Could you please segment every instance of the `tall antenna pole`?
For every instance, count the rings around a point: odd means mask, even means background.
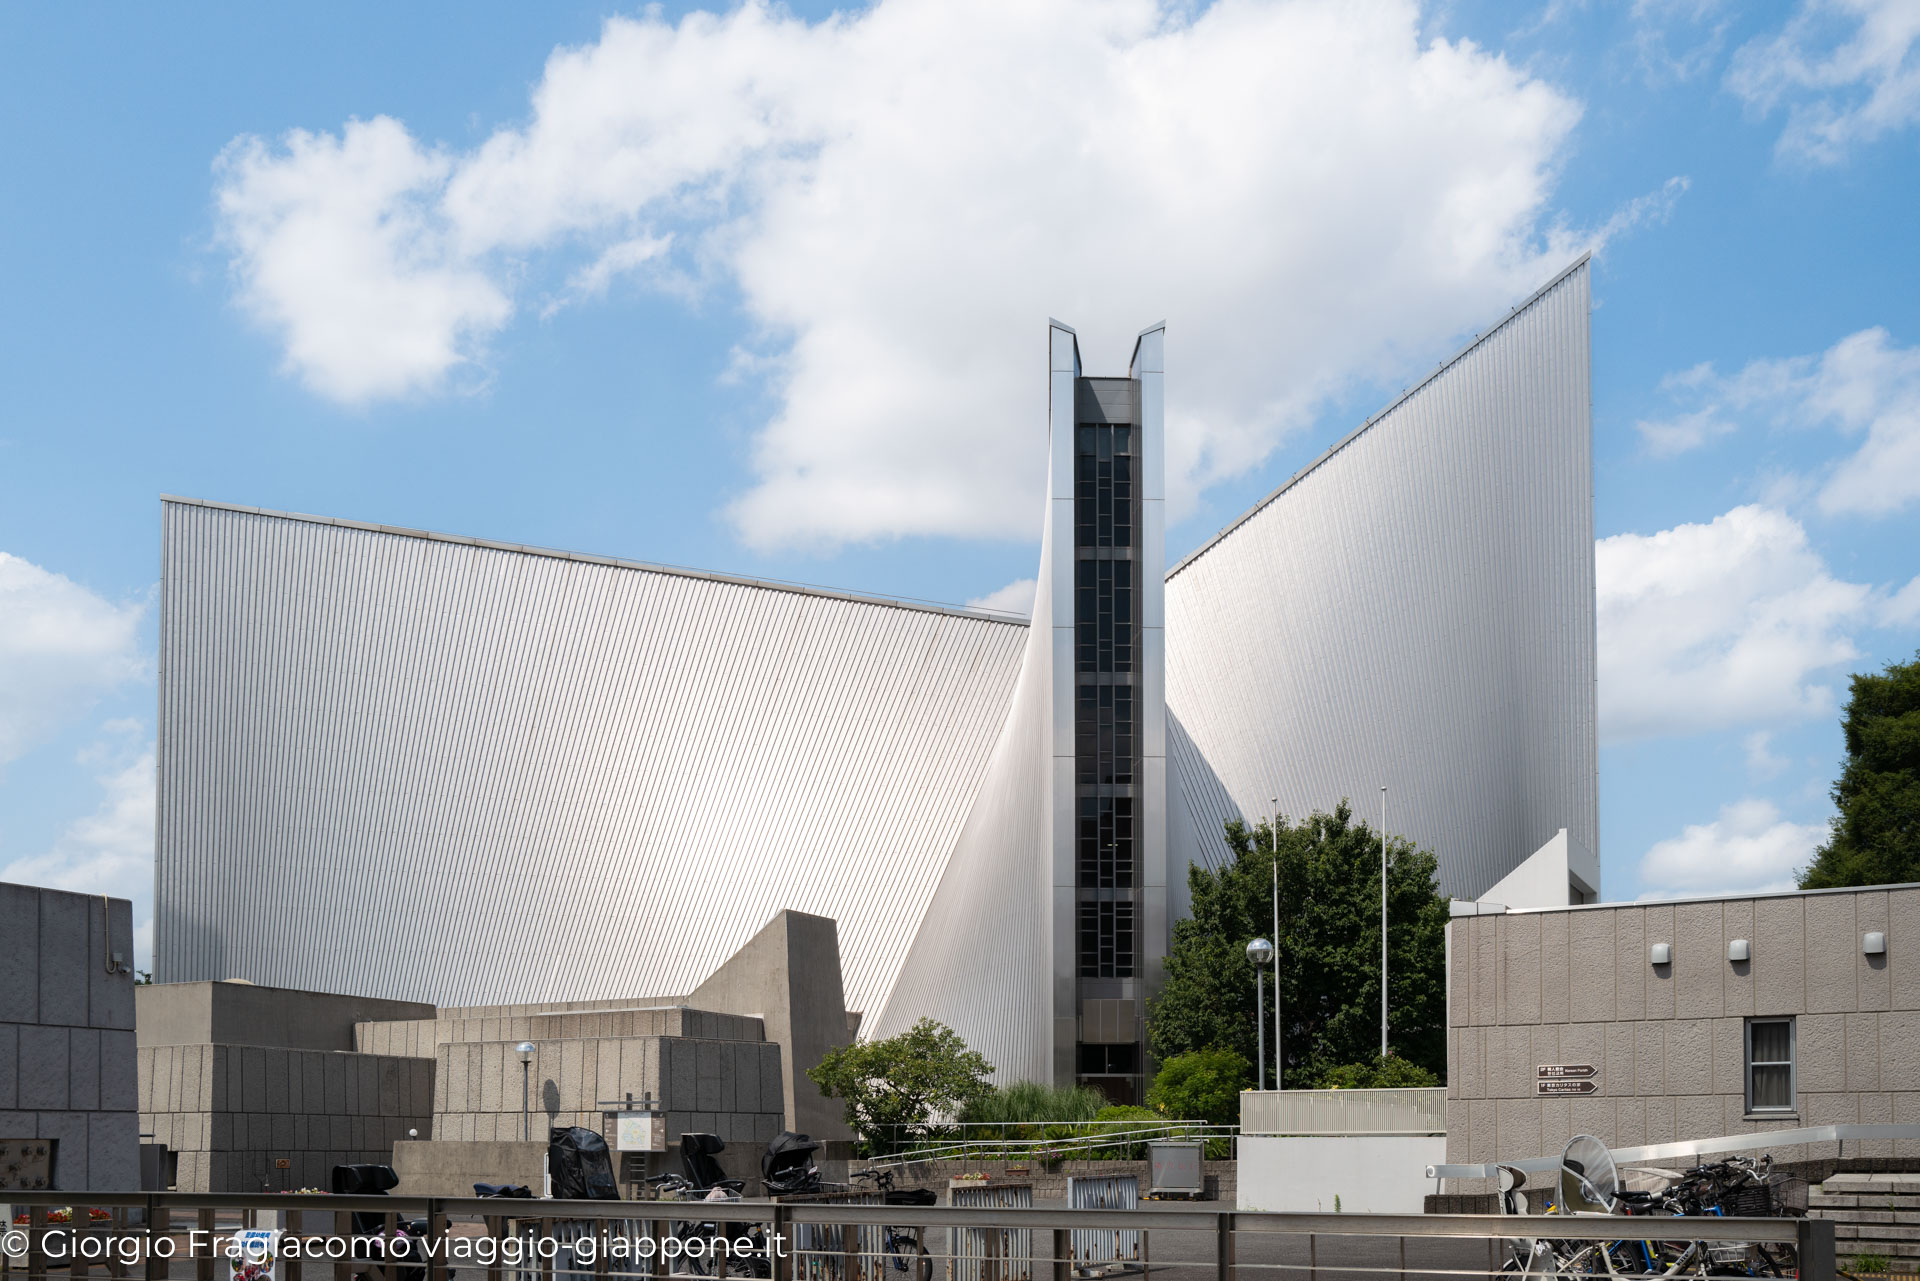
[[[1384,784],[1381,788],[1382,804],[1381,847],[1381,932],[1380,1055],[1384,1059],[1389,1052],[1388,1035],[1388,901],[1387,788]]]
[[[1274,1087],[1276,1091],[1282,1088],[1283,1052],[1280,973],[1280,956],[1281,938],[1279,930],[1278,891],[1278,819],[1278,797],[1271,799],[1272,810],[1273,870],[1273,938],[1275,949],[1275,997],[1273,1018],[1275,1054]]]

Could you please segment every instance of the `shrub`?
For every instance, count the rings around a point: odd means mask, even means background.
[[[1091,1122],[1082,1128],[1092,1138],[1143,1130],[1165,1118],[1151,1109],[1134,1105],[1110,1105],[1101,1108]],[[1095,1159],[1120,1160],[1141,1160],[1147,1157],[1146,1140],[1144,1136],[1115,1141],[1089,1149],[1089,1155]]]
[[[1239,1120],[1239,1092],[1246,1087],[1252,1070],[1245,1057],[1231,1050],[1207,1049],[1175,1055],[1165,1062],[1148,1092],[1147,1104],[1165,1118],[1204,1121],[1213,1125],[1233,1125]]]
[[[1321,1074],[1316,1088],[1335,1089],[1424,1088],[1439,1086],[1439,1078],[1431,1071],[1406,1059],[1391,1055],[1384,1058],[1376,1055],[1369,1061],[1332,1067]]]

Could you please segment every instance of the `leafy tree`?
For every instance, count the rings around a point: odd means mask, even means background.
[[[1175,925],[1163,990],[1149,1010],[1149,1036],[1162,1059],[1200,1049],[1227,1049],[1253,1062],[1257,1044],[1254,969],[1243,953],[1247,941],[1272,931],[1274,867],[1278,860],[1280,918],[1277,969],[1284,1037],[1284,1085],[1311,1084],[1336,1066],[1370,1061],[1379,1048],[1380,837],[1343,802],[1331,813],[1316,812],[1298,824],[1226,824],[1225,838],[1232,858],[1216,871],[1195,864],[1189,873],[1192,915]],[[1394,1054],[1443,1078],[1445,1070],[1445,930],[1448,901],[1435,888],[1436,860],[1404,839],[1388,839],[1390,1046]],[[1274,979],[1268,975],[1268,1039]]]
[[[1814,889],[1920,881],[1920,654],[1910,663],[1889,665],[1882,674],[1857,674],[1852,677],[1850,698],[1842,721],[1847,759],[1831,793],[1839,813],[1832,823],[1830,836],[1800,877],[1801,888]]]
[[[855,1043],[832,1050],[807,1074],[826,1097],[842,1099],[846,1122],[862,1139],[869,1155],[894,1152],[923,1134],[934,1114],[953,1114],[993,1090],[987,1079],[995,1068],[980,1054],[970,1050],[953,1028],[924,1017],[908,1031],[887,1039]]]
[[[1441,1084],[1437,1075],[1427,1069],[1397,1055],[1383,1057],[1376,1054],[1371,1061],[1338,1066],[1324,1071],[1316,1083],[1319,1089],[1367,1089],[1435,1087]]]
[[[1248,1086],[1253,1072],[1248,1058],[1234,1051],[1222,1049],[1199,1049],[1172,1056],[1165,1061],[1148,1091],[1147,1104],[1160,1115],[1174,1119],[1204,1121],[1214,1125],[1232,1125],[1239,1120],[1239,1093]]]

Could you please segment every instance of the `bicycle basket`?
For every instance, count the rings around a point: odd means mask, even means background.
[[[1731,1217],[1745,1217],[1764,1218],[1774,1216],[1774,1203],[1772,1193],[1768,1185],[1754,1185],[1750,1184],[1726,1191],[1716,1203],[1722,1214]]]
[[[905,1206],[930,1206],[937,1205],[939,1200],[938,1193],[932,1189],[920,1188],[890,1190],[885,1195],[884,1203],[888,1205]]]
[[[1711,1263],[1718,1265],[1744,1265],[1748,1260],[1750,1247],[1743,1243],[1724,1243],[1710,1246],[1709,1253]]]

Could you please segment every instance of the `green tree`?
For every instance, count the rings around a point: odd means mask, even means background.
[[[1343,802],[1331,813],[1316,812],[1297,824],[1225,825],[1229,860],[1216,871],[1195,864],[1189,872],[1191,915],[1175,925],[1162,992],[1149,1009],[1149,1036],[1162,1059],[1200,1049],[1228,1049],[1253,1062],[1257,1041],[1253,968],[1243,952],[1247,941],[1272,932],[1274,867],[1278,862],[1280,920],[1277,963],[1284,1038],[1285,1085],[1309,1085],[1337,1066],[1371,1061],[1379,1050],[1380,837]],[[1445,933],[1448,901],[1436,891],[1434,855],[1400,839],[1388,839],[1390,1050],[1444,1079],[1445,1065]],[[1272,973],[1266,992],[1271,1040]]]
[[[1214,1125],[1234,1125],[1239,1119],[1239,1093],[1251,1083],[1252,1067],[1246,1056],[1226,1049],[1200,1049],[1175,1055],[1165,1061],[1148,1091],[1147,1102],[1155,1112],[1172,1119],[1204,1121]]]
[[[1397,1055],[1383,1057],[1376,1054],[1371,1061],[1338,1066],[1324,1071],[1315,1084],[1321,1089],[1367,1089],[1435,1087],[1441,1084],[1439,1077],[1427,1069]]]
[[[1846,758],[1831,795],[1839,814],[1832,822],[1830,837],[1800,877],[1804,890],[1920,881],[1920,653],[1909,663],[1888,665],[1882,674],[1857,674],[1852,677],[1850,697],[1843,719]]]
[[[981,1054],[970,1050],[956,1031],[930,1018],[922,1018],[908,1031],[887,1039],[855,1043],[829,1051],[807,1074],[826,1097],[841,1099],[847,1124],[861,1137],[869,1155],[894,1152],[923,1135],[934,1114],[953,1114],[992,1091],[988,1078],[995,1069]]]

